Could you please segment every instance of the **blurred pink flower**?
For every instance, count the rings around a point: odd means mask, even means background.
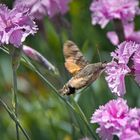
[[[125,40],[128,41],[133,41],[137,43],[140,43],[140,31],[134,31],[134,23],[128,23],[130,24],[125,24],[124,27]],[[107,36],[109,40],[110,40],[113,45],[118,45],[119,43],[119,39],[117,33],[114,31],[109,31],[111,32],[107,32]]]
[[[100,127],[97,130],[97,134],[98,132],[102,140],[108,139],[106,140],[111,140],[113,139],[113,135],[118,135],[120,131],[121,131],[124,126],[125,128],[128,118],[129,108],[127,104],[126,105],[126,101],[121,98],[116,99],[118,100],[112,100],[108,102],[108,103],[103,106],[100,106],[98,110],[96,110],[92,116],[91,121],[91,123],[98,123]]]
[[[111,128],[107,129],[103,126],[100,126],[100,127],[96,129],[96,133],[98,133],[100,138],[102,139],[100,140],[113,140],[113,132],[114,128]]]
[[[93,25],[98,24],[103,28],[107,25],[110,20],[115,19],[119,19],[123,21],[124,22],[132,21],[137,13],[138,13],[139,9],[138,4],[139,6],[139,1],[137,0],[93,0],[93,2],[91,4],[90,9],[92,13],[92,23]]]
[[[15,46],[15,47],[19,47],[25,39],[29,34],[33,34],[35,33],[37,29],[35,24],[34,22],[28,14],[28,10],[24,8],[14,8],[11,10],[5,5],[0,4],[0,44],[11,44]]]
[[[130,128],[126,128],[122,135],[120,136],[120,140],[140,140],[140,134],[138,132],[130,130],[132,129]]]
[[[127,139],[132,140],[140,140],[140,109],[133,108],[135,109],[131,109],[129,112],[129,115],[126,126],[125,126],[121,132],[120,133],[120,137],[119,135],[120,140],[129,140]]]
[[[68,2],[69,4],[70,0],[29,0],[31,1],[27,0],[16,0],[14,6],[14,7],[19,6],[24,6],[28,8],[29,8],[30,12],[30,13],[33,17],[37,19],[42,19],[44,16],[49,15],[47,16],[52,17],[57,14],[62,13],[60,14],[65,14],[68,10]]]
[[[132,22],[133,23],[125,24],[124,26],[124,30],[126,38],[126,41],[133,41],[137,43],[140,43],[140,31],[135,31],[134,23]]]
[[[106,67],[106,71],[105,71],[107,74],[106,78],[105,78],[107,82],[109,87],[113,94],[114,93],[118,95],[116,96],[122,96],[124,95],[126,91],[125,84],[125,79],[126,73],[127,75],[130,71],[130,70],[127,65],[123,64],[119,64],[114,61],[113,61],[109,63],[108,63]]]
[[[119,39],[117,33],[114,31],[110,31],[108,32],[107,33],[107,37],[113,45],[118,45],[119,43]]]
[[[49,70],[53,70],[51,71],[56,72],[56,69],[44,56],[34,49],[28,46],[24,45],[23,45],[22,49],[24,54],[35,61],[36,61]]]

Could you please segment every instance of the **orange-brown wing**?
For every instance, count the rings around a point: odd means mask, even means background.
[[[65,61],[65,66],[68,71],[73,75],[77,74],[77,73],[87,65],[89,64],[89,63],[82,54],[77,46],[74,42],[70,41],[66,41],[64,44],[63,53],[64,53]]]

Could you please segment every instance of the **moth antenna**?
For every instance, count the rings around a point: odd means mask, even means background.
[[[101,63],[102,61],[101,56],[99,51],[99,47],[100,46],[96,45],[98,56]]]

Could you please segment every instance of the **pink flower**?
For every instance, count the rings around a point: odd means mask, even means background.
[[[112,128],[106,129],[104,126],[100,126],[100,128],[97,128],[96,133],[98,133],[100,138],[103,140],[113,140],[113,136],[114,128]]]
[[[22,49],[24,54],[35,61],[36,61],[40,64],[42,65],[49,70],[53,70],[51,71],[56,72],[56,68],[42,55],[37,51],[36,50],[31,48],[31,47],[24,45],[23,45]]]
[[[29,0],[31,1],[27,0],[16,0],[14,6],[24,6],[30,9],[30,14],[37,19],[41,19],[45,16],[48,15],[49,17],[53,17],[55,15],[60,13],[61,14],[65,14],[68,10],[68,2],[69,4],[70,0]]]
[[[120,136],[120,140],[140,140],[140,136],[138,132],[134,131],[133,132],[130,128],[126,128],[122,135]]]
[[[117,33],[113,31],[109,31],[108,33],[107,31],[107,37],[113,45],[118,45],[119,43],[119,39]]]
[[[136,81],[139,85],[140,87],[140,47],[135,53],[133,57],[133,59],[134,67],[133,65],[135,79]]]
[[[11,44],[15,46],[15,47],[19,47],[28,35],[33,34],[35,33],[37,29],[35,24],[31,18],[28,14],[28,13],[27,9],[21,9],[23,8],[17,9],[19,8],[14,8],[11,10],[6,7],[6,6],[1,4],[0,7],[0,44]]]
[[[128,41],[129,42],[125,41],[123,42],[119,45],[118,46],[116,50],[114,51],[116,52],[111,53],[111,56],[119,62],[117,63],[122,63],[127,65],[128,62],[130,58],[138,49],[139,47],[140,49],[140,44],[134,43],[136,42]]]
[[[118,64],[114,61],[113,61],[109,63],[108,64],[106,67],[106,74],[107,72],[106,80],[108,83],[108,85],[110,89],[113,93],[117,94],[117,96],[123,96],[126,91],[125,84],[125,79],[126,73],[127,75],[130,71],[130,70],[127,65],[123,64]]]
[[[140,109],[133,108],[135,109],[131,109],[129,112],[129,114],[126,126],[121,130],[123,131],[120,131],[120,137],[119,135],[120,140],[129,140],[127,139],[132,140],[140,140]]]
[[[92,5],[91,3],[90,9],[92,13],[92,23],[93,25],[98,24],[103,28],[107,25],[109,21],[115,19],[119,19],[123,21],[124,22],[132,21],[137,13],[138,13],[139,8],[138,6],[139,4],[138,0],[107,0],[93,0]]]
[[[126,103],[126,101],[121,98],[116,99],[118,100],[113,100],[109,101],[106,105],[102,106],[100,106],[98,110],[96,110],[92,116],[91,121],[91,123],[98,123],[100,127],[97,129],[97,133],[99,133],[99,134],[102,139],[103,140],[108,139],[106,140],[111,140],[113,139],[113,135],[118,135],[118,134],[125,125],[126,127],[126,125],[128,118],[129,109]]]
[[[128,42],[124,41],[126,42],[121,43],[115,51],[111,53],[112,58],[112,62],[108,63],[108,64],[105,71],[107,75],[106,78],[106,82],[107,80],[108,85],[112,92],[117,94],[118,96],[122,96],[124,95],[126,91],[125,87],[125,83],[124,79],[127,74],[129,73],[134,74],[136,80],[139,85],[140,83],[140,48],[140,44],[138,44],[134,42],[130,41]],[[134,66],[133,64],[134,62]]]
[[[104,106],[100,106],[98,110],[96,110],[92,116],[91,121],[91,123],[97,123],[99,124],[99,128],[97,128],[96,132],[98,133],[102,140],[113,140],[113,138],[115,135],[121,140],[140,140],[140,109],[135,108],[131,109],[129,109],[128,104],[127,106],[126,101],[121,98],[116,99],[118,100],[114,100],[110,101],[106,104]]]
[[[128,41],[133,41],[137,43],[140,43],[140,31],[134,31],[134,23],[128,23],[130,24],[125,24],[124,27],[125,40]],[[110,40],[113,45],[118,45],[119,43],[119,39],[117,33],[113,31],[111,31],[107,33],[107,36],[109,40]]]
[[[134,41],[132,42],[140,43],[140,31],[135,31],[134,27],[134,23],[132,22],[133,23],[125,24],[124,26],[124,30],[126,38],[126,41]]]

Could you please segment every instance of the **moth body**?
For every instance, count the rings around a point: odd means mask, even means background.
[[[100,75],[103,71],[106,65],[107,64],[103,63],[99,62],[100,63],[90,64],[88,65],[84,68],[67,82],[61,90],[61,94],[64,95],[68,95],[73,94],[76,92],[74,91],[88,86],[96,80]]]
[[[64,45],[63,51],[65,59],[65,65],[66,69],[70,72],[73,77],[66,83],[60,91],[61,94],[63,95],[67,95],[74,94],[76,90],[83,88],[88,86],[98,78],[105,68],[106,67],[106,63],[99,62],[99,63],[90,64],[85,58],[76,45],[76,44],[71,41],[67,41]]]

